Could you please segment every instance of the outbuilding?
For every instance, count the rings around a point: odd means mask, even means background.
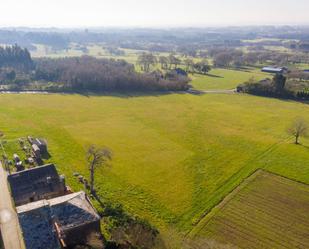
[[[70,248],[74,246],[86,243],[88,238],[91,233],[101,234],[100,225],[100,217],[95,210],[84,191],[79,192],[47,200],[43,200],[17,207],[17,211],[24,237],[27,249],[39,249],[43,248],[47,249]]]
[[[286,73],[288,69],[284,67],[273,67],[269,66],[267,67],[263,67],[261,71],[263,72],[277,74],[281,74]]]
[[[30,169],[28,169],[12,174],[8,176],[8,181],[10,185],[13,198],[16,206],[17,206],[43,199],[49,199],[55,197],[60,196],[66,193],[66,188],[64,178],[59,176],[57,170],[53,164],[49,164],[47,165],[41,166]]]

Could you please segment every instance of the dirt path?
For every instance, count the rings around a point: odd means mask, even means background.
[[[19,224],[18,219],[11,197],[7,181],[7,173],[3,168],[0,162],[0,184],[1,188],[0,195],[0,226],[3,242],[5,249],[23,249],[25,248],[21,233],[21,230]]]

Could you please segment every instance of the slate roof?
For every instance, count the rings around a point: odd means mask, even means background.
[[[264,67],[263,66],[262,71],[267,72],[280,73],[284,71],[284,68],[269,67]]]
[[[53,215],[57,217],[57,221],[61,227],[62,230],[70,229],[74,227],[79,226],[100,220],[100,217],[95,210],[88,199],[85,193],[82,191],[79,192],[49,200]]]
[[[94,222],[99,222],[100,217],[92,206],[84,191],[79,192],[47,200],[42,200],[17,207],[17,212],[23,232],[27,249],[58,249],[59,244],[57,235],[52,222],[57,222],[63,232],[64,231]],[[45,246],[44,241],[50,241],[51,245]]]
[[[8,176],[8,181],[10,185],[13,198],[14,198],[16,205],[24,204],[26,199],[34,195],[37,197],[41,196],[43,197],[38,199],[46,198],[49,193],[60,191],[64,191],[65,189],[64,183],[61,181],[57,171],[53,164],[49,164],[44,166],[40,166],[15,173]]]
[[[19,212],[18,215],[19,220],[22,230],[25,243],[27,249],[60,249],[61,247],[55,230],[51,218],[51,211],[48,204],[44,201],[38,201],[36,208],[29,210],[25,212]]]

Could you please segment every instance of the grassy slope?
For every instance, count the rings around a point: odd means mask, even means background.
[[[309,244],[309,186],[292,181],[266,172],[260,171],[250,177],[246,183],[241,185],[237,190],[232,192],[218,207],[211,212],[211,215],[198,225],[195,230],[195,235],[204,237],[222,243],[226,243],[233,244],[241,248],[308,248]]]
[[[217,68],[210,71],[211,76],[205,75],[200,75],[196,74],[191,76],[192,80],[191,84],[194,88],[202,90],[221,90],[232,89],[236,88],[239,84],[243,83],[253,77],[258,80],[260,80],[269,77],[273,77],[268,74],[263,73],[258,69],[254,69],[246,71],[242,71],[223,69],[217,69]]]
[[[92,143],[112,148],[114,155],[112,169],[98,170],[97,179],[99,193],[105,198],[122,203],[130,211],[146,218],[163,228],[168,224],[173,224],[182,231],[189,231],[202,215],[217,203],[245,177],[258,167],[262,167],[297,180],[309,183],[309,155],[308,150],[309,140],[303,140],[304,146],[296,146],[286,140],[285,128],[295,116],[304,116],[309,122],[309,106],[299,103],[242,95],[210,95],[196,96],[185,94],[175,94],[158,96],[114,96],[90,97],[75,95],[0,95],[0,130],[4,130],[7,140],[30,134],[48,138],[51,156],[50,160],[56,163],[62,173],[66,174],[69,184],[76,190],[82,188],[72,176],[73,172],[77,171],[87,175],[84,158],[85,148]]]

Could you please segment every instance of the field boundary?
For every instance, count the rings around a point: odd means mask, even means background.
[[[211,220],[222,208],[226,205],[244,188],[258,177],[259,175],[264,173],[270,175],[279,177],[302,185],[308,187],[309,185],[305,183],[298,180],[295,180],[285,176],[283,176],[277,173],[272,172],[266,169],[260,168],[258,168],[253,172],[245,179],[233,190],[218,204],[211,209],[211,211],[200,220],[187,235],[187,236],[192,238],[196,236]]]
[[[258,154],[248,160],[239,171],[236,172],[226,180],[216,192],[219,196],[221,192],[222,193],[221,189],[225,189],[225,186],[229,185],[230,182],[234,179],[238,180],[237,184],[236,184],[230,188],[232,189],[227,190],[225,194],[218,199],[215,204],[210,207],[205,209],[195,223],[194,221],[193,227],[184,235],[188,236],[198,225],[202,220],[212,212],[213,208],[214,208],[218,205],[230,194],[240,185],[248,178],[253,174],[260,169],[264,169],[262,168],[255,168],[250,169],[250,167],[254,162],[260,158],[265,156],[277,149],[279,145],[283,144],[285,142],[289,139],[290,139],[290,136],[284,138],[268,147],[264,150]],[[216,195],[214,195],[210,198],[212,199],[216,198]]]
[[[224,197],[222,201],[212,208],[210,212],[203,217],[193,228],[188,234],[187,236],[190,237],[196,237],[194,236],[205,227],[216,213],[227,204],[231,201],[236,194],[245,187],[251,182],[260,174],[264,171],[264,170],[260,168],[258,169],[257,169],[253,172],[246,178],[235,188],[228,194]]]

